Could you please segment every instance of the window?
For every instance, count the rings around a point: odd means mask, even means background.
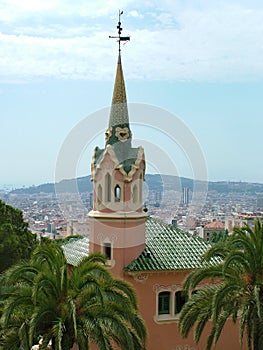
[[[161,315],[166,314],[170,314],[170,292],[167,291],[159,293],[158,298],[158,314]]]
[[[102,203],[102,187],[100,184],[98,187],[97,197],[97,201],[99,205]]]
[[[105,255],[108,260],[111,260],[112,256],[112,250],[111,243],[104,243],[104,251],[103,251]]]
[[[144,174],[140,173],[139,180],[139,203],[142,203],[142,199],[143,185],[143,175]]]
[[[137,203],[138,199],[138,190],[137,185],[134,185],[133,190],[133,203]]]
[[[156,291],[156,310],[155,319],[157,322],[168,321],[178,321],[180,313],[184,305],[188,300],[188,294],[182,290],[180,286],[176,286],[170,285],[172,286],[166,286],[166,288],[160,290],[158,285]]]
[[[183,306],[187,301],[188,300],[188,296],[185,292],[181,291],[177,291],[175,294],[175,314],[176,314],[180,313]]]
[[[111,200],[111,177],[109,173],[107,173],[105,177],[105,181],[106,195],[106,199],[109,203]]]
[[[121,198],[121,189],[119,185],[116,185],[114,190],[115,202],[120,202]]]

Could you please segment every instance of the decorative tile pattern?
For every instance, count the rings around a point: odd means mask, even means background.
[[[129,124],[129,121],[127,105],[126,94],[124,78],[123,73],[121,61],[119,56],[119,61],[118,61],[116,74],[113,95],[112,100],[112,104],[109,123],[109,127],[111,127],[124,124]]]
[[[66,259],[69,265],[76,266],[77,266],[81,259],[89,255],[89,238],[86,236],[84,236],[80,238],[71,238],[67,243],[62,246]]]
[[[177,229],[171,225],[168,225],[156,219],[148,218],[146,224],[146,248],[139,257],[128,265],[124,270],[131,271],[154,271],[175,270],[192,269],[202,267],[201,257],[209,247],[208,243],[202,239],[196,236],[193,236]]]
[[[202,266],[201,257],[210,246],[205,240],[197,236],[193,236],[187,233],[177,229],[171,225],[168,225],[158,220],[148,217],[146,223],[146,248],[138,258],[125,267],[125,270],[133,272],[146,271],[159,271],[178,270],[198,268]],[[82,258],[88,255],[89,251],[89,240],[87,236],[76,239],[73,238],[63,246],[66,258],[69,264],[76,266]]]

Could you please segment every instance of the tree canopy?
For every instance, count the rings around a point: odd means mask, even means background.
[[[228,230],[225,230],[221,231],[213,231],[211,232],[209,241],[212,245],[213,244],[217,243],[221,241],[225,241],[228,237],[229,235]]]
[[[23,216],[22,211],[16,209],[0,200],[0,272],[1,272],[21,259],[29,258],[32,252],[35,247],[36,241],[36,237],[28,228],[28,224],[23,220]]]
[[[144,323],[138,313],[137,301],[134,291],[126,282],[113,278],[104,265],[107,259],[99,254],[94,254],[85,258],[73,269],[69,269],[62,249],[59,245],[48,244],[38,246],[34,251],[29,261],[23,261],[7,270],[2,276],[0,283],[0,308],[2,308],[0,346],[2,350],[17,350],[21,348],[25,350],[30,350],[33,345],[38,343],[40,336],[42,343],[39,349],[46,349],[49,343],[54,350],[67,350],[72,349],[73,345],[77,345],[79,350],[88,350],[91,344],[95,342],[100,350],[113,350],[117,345],[119,349],[132,350],[145,350],[146,331]]]
[[[216,244],[205,254],[204,259],[206,263],[204,267],[189,274],[184,283],[184,289],[190,292],[194,290],[200,286],[199,290],[194,294],[184,306],[181,313],[179,321],[179,329],[183,337],[187,337],[191,329],[194,327],[194,333],[195,341],[198,342],[201,336],[207,322],[211,320],[212,326],[211,331],[207,341],[207,349],[210,349],[216,344],[227,321],[231,318],[234,323],[238,322],[239,326],[240,344],[246,339],[248,349],[258,350],[262,349],[263,339],[263,224],[258,220],[256,220],[253,229],[247,225],[241,228],[235,228],[233,234],[227,239]],[[219,263],[209,264],[211,260],[216,258]],[[200,282],[205,282],[205,287],[201,287]]]

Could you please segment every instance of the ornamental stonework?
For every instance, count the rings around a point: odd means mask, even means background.
[[[124,142],[129,138],[129,131],[128,127],[123,128],[119,127],[117,127],[115,133],[115,135],[119,141]]]

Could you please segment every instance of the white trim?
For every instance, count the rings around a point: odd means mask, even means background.
[[[114,253],[114,246],[113,241],[114,243],[114,239],[115,240],[113,236],[111,240],[109,237],[107,237],[103,239],[102,238],[100,243],[101,249],[101,253],[105,255],[105,249],[107,244],[110,244],[111,252],[111,259],[107,259],[106,263],[106,267],[107,266],[111,268],[115,266]]]
[[[172,321],[178,321],[180,313],[175,314],[175,297],[176,293],[181,291],[183,290],[182,286],[171,285],[169,286],[155,286],[154,289],[156,293],[156,308],[154,318],[155,322]],[[170,294],[170,313],[168,314],[159,314],[159,294],[163,292],[169,292]],[[188,293],[188,297],[190,297],[191,293]]]

